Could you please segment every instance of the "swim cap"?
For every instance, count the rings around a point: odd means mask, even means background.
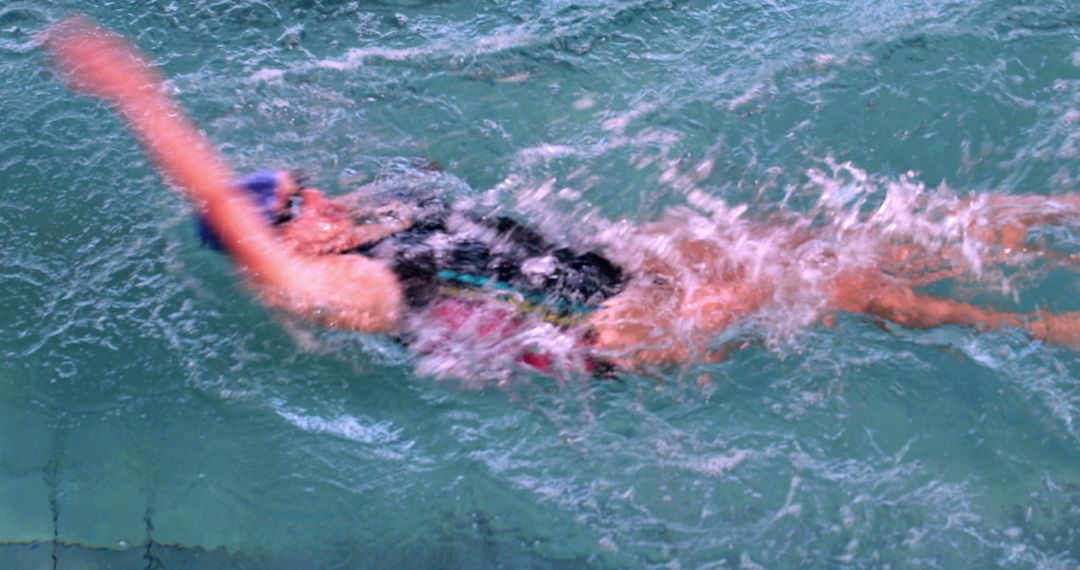
[[[272,224],[277,220],[277,215],[273,210],[280,177],[278,171],[269,170],[255,172],[244,176],[232,183],[235,188],[242,190],[252,198],[268,224]],[[220,238],[212,229],[203,215],[197,215],[197,230],[200,241],[207,247],[219,252],[225,249]]]

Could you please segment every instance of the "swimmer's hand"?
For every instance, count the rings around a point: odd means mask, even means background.
[[[41,37],[44,44],[54,57],[58,67],[71,88],[83,93],[115,102],[160,88],[162,81],[150,64],[121,37],[105,29],[98,27],[82,16],[74,16],[61,21],[45,30]]]
[[[53,25],[44,32],[42,38],[58,69],[72,89],[102,99],[110,104],[127,122],[132,131],[163,170],[175,180],[198,205],[234,193],[223,189],[235,177],[226,163],[213,149],[209,141],[184,117],[182,112],[165,91],[162,79],[140,53],[123,38],[95,25],[81,16],[74,16]]]

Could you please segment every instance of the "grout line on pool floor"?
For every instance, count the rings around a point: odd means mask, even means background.
[[[59,530],[59,522],[60,510],[58,493],[59,483],[59,449],[54,445],[52,457],[46,465],[43,474],[49,493],[48,499],[50,508],[53,528],[52,547],[51,557],[52,561],[52,570],[57,570],[58,566]]]
[[[146,533],[146,545],[143,559],[147,561],[147,565],[144,570],[164,570],[164,565],[159,558],[154,555],[152,550],[156,544],[153,537],[154,526],[152,520],[152,516],[153,512],[152,508],[148,505],[145,512],[144,517]]]

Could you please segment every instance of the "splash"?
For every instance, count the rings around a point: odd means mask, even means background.
[[[497,30],[490,34],[479,38],[466,48],[462,48],[458,40],[447,40],[440,42],[433,42],[421,48],[351,48],[340,58],[319,60],[316,65],[320,68],[341,71],[351,70],[364,65],[371,60],[378,60],[394,62],[401,62],[434,57],[447,57],[457,60],[463,60],[502,52],[531,45],[537,41],[536,34],[528,30],[522,30],[517,27],[509,27]]]
[[[515,211],[523,212],[547,235],[565,236],[579,248],[600,250],[632,276],[651,272],[658,261],[673,269],[686,299],[715,285],[716,279],[736,276],[771,292],[760,310],[715,338],[717,344],[748,334],[764,336],[767,345],[779,351],[797,349],[800,334],[820,321],[829,309],[829,287],[840,276],[874,266],[903,283],[918,286],[944,281],[971,297],[988,294],[1015,299],[1023,284],[1043,278],[1051,269],[1070,266],[1069,256],[1054,249],[1054,238],[1042,235],[1030,240],[1025,228],[1033,223],[1061,227],[1075,225],[1080,216],[1074,198],[961,193],[944,183],[929,189],[912,171],[895,178],[873,175],[853,164],[828,158],[806,171],[802,186],[788,188],[784,207],[778,209],[751,203],[731,204],[720,193],[701,185],[711,174],[715,161],[712,157],[692,162],[665,157],[676,141],[667,141],[652,157],[640,156],[638,160],[661,166],[658,182],[682,197],[682,203],[668,207],[655,221],[641,223],[606,217],[600,209],[582,200],[583,190],[573,186],[574,173],[562,179],[545,175],[555,162],[569,159],[585,162],[608,149],[543,146],[519,152],[518,170],[495,188],[496,192],[512,195]],[[610,145],[643,147],[658,140],[655,131],[627,135],[630,123],[650,110],[646,109],[607,121],[615,137]],[[690,342],[698,322],[675,327],[675,342]],[[653,307],[659,320],[675,307],[660,304]],[[1019,237],[1007,234],[1012,229],[1023,230]]]

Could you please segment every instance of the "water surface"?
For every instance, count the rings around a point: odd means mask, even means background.
[[[1072,2],[890,0],[885,2],[422,1],[14,2],[0,6],[0,387],[0,543],[0,563],[76,566],[76,545],[167,561],[170,544],[208,554],[192,567],[400,567],[793,568],[797,567],[1074,568],[1080,561],[1080,356],[1032,342],[1017,332],[884,330],[861,318],[843,318],[835,329],[805,326],[717,365],[690,365],[653,378],[626,376],[621,382],[555,381],[519,373],[502,389],[421,376],[404,350],[386,339],[313,331],[268,314],[235,281],[226,262],[197,245],[186,204],[165,186],[108,108],[68,93],[49,70],[33,34],[75,9],[132,38],[156,60],[179,100],[238,170],[300,165],[326,190],[339,194],[419,160],[435,160],[462,183],[453,191],[573,239],[586,240],[594,227],[569,214],[643,222],[704,197],[748,206],[748,216],[810,212],[822,192],[845,189],[873,208],[892,188],[1049,195],[1080,189],[1080,8]],[[1077,310],[1075,272],[1046,270],[1026,281],[1016,268],[949,292],[1012,309]],[[549,181],[564,193],[540,204],[529,201]],[[1023,285],[1014,296],[989,290],[1005,281]],[[1068,227],[1053,236],[1066,249],[1076,242]]]

